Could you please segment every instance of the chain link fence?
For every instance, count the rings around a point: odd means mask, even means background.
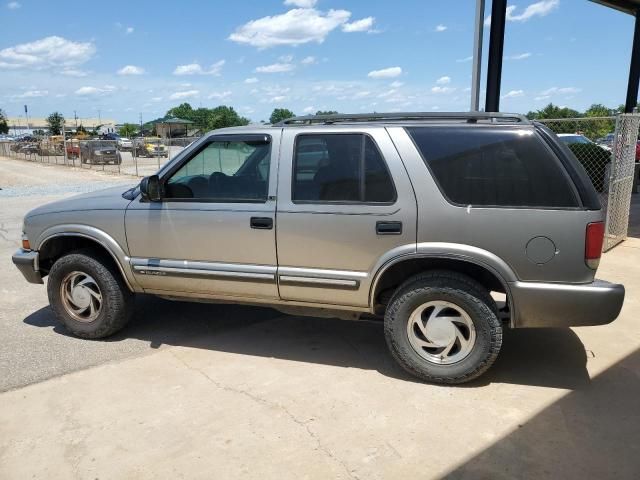
[[[39,137],[24,137],[20,140],[0,142],[0,155],[27,161],[60,165],[136,176],[141,177],[154,174],[165,163],[174,157],[198,137],[171,138],[151,137],[142,137],[131,139],[108,140],[84,138],[72,138],[65,141],[62,136],[43,136]]]
[[[626,238],[629,220],[631,196],[637,189],[640,154],[640,148],[637,144],[640,124],[640,114],[622,114],[615,117],[595,117],[552,119],[538,120],[558,135],[569,148],[584,167],[590,179],[600,196],[602,205],[606,212],[606,229],[604,251],[609,250]]]

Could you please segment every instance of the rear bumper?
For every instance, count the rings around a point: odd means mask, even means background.
[[[21,249],[12,255],[12,261],[20,271],[29,283],[43,284],[42,276],[39,271],[38,258],[38,252],[32,251],[26,251]]]
[[[513,316],[513,325],[518,328],[535,327],[560,327],[604,325],[610,323],[617,318],[623,305],[625,290],[623,285],[615,284],[600,280],[587,284],[563,284],[528,282],[514,282],[510,284],[511,289]]]

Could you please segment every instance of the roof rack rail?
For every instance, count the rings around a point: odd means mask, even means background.
[[[497,123],[531,123],[525,116],[517,114],[496,113],[484,112],[406,112],[404,113],[382,113],[348,114],[317,115],[299,116],[286,119],[275,124],[275,126],[297,126],[317,124],[322,124],[329,125],[339,123],[380,122],[413,121],[431,121],[454,120],[463,120],[469,123],[477,123],[477,121],[489,121]]]

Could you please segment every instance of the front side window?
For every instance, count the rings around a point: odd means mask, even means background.
[[[236,202],[263,202],[267,200],[270,159],[270,143],[262,141],[214,141],[209,143],[177,170],[168,180],[165,185],[165,198],[170,199],[197,199],[205,201]]]
[[[407,130],[435,178],[444,195],[453,203],[461,205],[484,206],[560,208],[577,207],[578,201],[569,180],[560,163],[532,130],[525,129],[452,126],[446,127],[431,126],[427,127],[411,127]]]
[[[383,158],[372,139],[368,135],[358,134],[302,134],[297,137],[294,155],[292,198],[294,202],[335,202],[390,203],[395,201],[396,195],[392,180]]]

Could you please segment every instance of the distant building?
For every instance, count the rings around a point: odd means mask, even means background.
[[[173,138],[190,136],[192,133],[194,122],[191,121],[173,117],[169,117],[167,118],[158,120],[153,122],[158,136],[165,138]]]
[[[115,133],[115,121],[110,119],[88,118],[78,118],[77,120],[73,118],[65,118],[65,130],[71,132],[75,131],[76,127],[76,122],[78,127],[82,125],[87,131],[91,131],[98,127],[99,133]],[[10,134],[22,134],[31,133],[35,130],[48,130],[48,126],[45,118],[37,117],[29,117],[28,126],[24,116],[18,117],[8,117],[7,121],[9,126]],[[106,128],[104,132],[100,129],[103,127]],[[111,129],[111,131],[106,130]]]

